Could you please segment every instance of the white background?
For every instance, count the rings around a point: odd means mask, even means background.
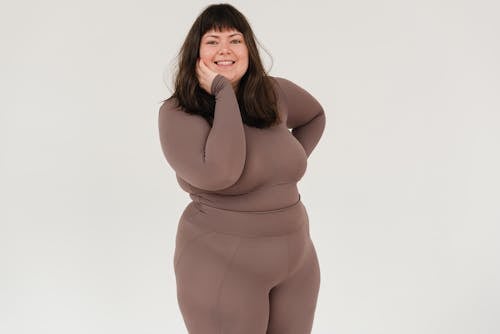
[[[499,3],[492,1],[362,1],[235,1],[231,3],[247,16],[260,42],[272,55],[274,64],[269,74],[288,78],[312,93],[322,104],[328,117],[324,135],[310,158],[307,172],[298,185],[309,214],[311,231],[321,265],[321,283],[313,334],[500,334],[500,208],[500,101]],[[161,152],[157,127],[157,114],[161,101],[170,96],[170,69],[192,22],[209,1],[47,1],[2,1],[0,11],[0,332],[8,334],[187,333],[177,305],[172,259],[178,218],[190,198],[182,191]],[[264,63],[271,64],[270,58],[262,52]]]

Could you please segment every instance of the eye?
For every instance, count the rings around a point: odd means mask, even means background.
[[[206,42],[206,44],[210,44],[215,45],[217,42],[214,40],[210,40]]]
[[[242,43],[242,40],[238,39],[233,40],[231,41],[232,43],[237,44]]]

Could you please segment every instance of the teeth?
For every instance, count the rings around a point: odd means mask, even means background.
[[[233,64],[233,61],[219,61],[215,63],[218,63],[216,64],[225,65],[229,65]]]

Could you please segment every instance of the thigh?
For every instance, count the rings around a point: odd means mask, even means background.
[[[312,242],[307,236],[303,255],[300,262],[301,265],[286,279],[271,290],[270,295],[270,314],[268,334],[279,334],[283,333],[292,334],[311,334],[320,285],[320,269],[316,251]]]
[[[237,249],[239,240],[234,238],[228,238],[212,232],[200,234],[192,237],[189,241],[176,251],[177,259],[174,266],[176,278],[178,304],[186,326],[190,334],[210,334],[220,333],[220,316],[218,312],[218,299],[219,291],[233,254]],[[179,232],[187,234],[186,230]]]
[[[251,266],[254,256],[248,240],[238,236],[209,231],[202,231],[198,225],[187,222],[178,232],[179,248],[175,268],[178,303],[187,328],[190,334],[230,334],[234,333],[245,334],[265,334],[268,323],[269,307],[268,290],[260,271],[253,270]]]

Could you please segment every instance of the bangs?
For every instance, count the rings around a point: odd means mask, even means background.
[[[221,7],[214,7],[206,11],[200,18],[200,31],[202,35],[208,31],[213,29],[213,30],[221,32],[222,31],[235,29],[242,33],[246,33],[246,26],[244,18],[240,17],[235,13],[227,8]]]

